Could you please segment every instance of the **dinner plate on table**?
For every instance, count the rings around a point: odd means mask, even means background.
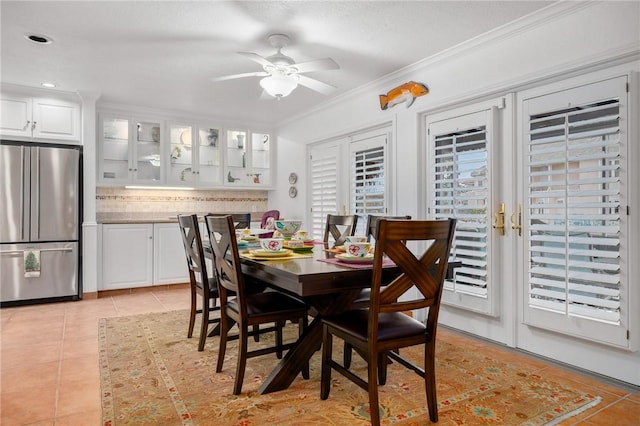
[[[345,253],[340,253],[342,254],[337,254],[335,257],[340,260],[349,263],[372,263],[374,259],[374,255],[372,254],[368,254],[364,256],[353,256],[349,254]]]
[[[288,249],[291,250],[296,253],[311,253],[313,250],[314,246],[312,245],[305,245],[298,247],[293,247],[286,244],[283,245]]]
[[[278,251],[269,251],[262,249],[258,249],[256,250],[252,250],[248,253],[257,258],[276,258],[289,256],[292,253],[290,249],[282,249]]]

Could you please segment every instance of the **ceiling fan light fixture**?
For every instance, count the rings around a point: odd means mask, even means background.
[[[277,98],[287,97],[298,85],[297,78],[291,75],[273,74],[260,80],[260,86],[270,95]]]

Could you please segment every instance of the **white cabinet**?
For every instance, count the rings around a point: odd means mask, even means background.
[[[80,141],[80,109],[79,104],[48,98],[32,98],[19,95],[2,94],[0,99],[0,109],[2,113],[0,117],[0,132],[3,136],[21,139],[56,140]]]
[[[254,187],[263,187],[271,185],[271,135],[266,133],[252,132],[245,130],[228,130],[225,147],[225,168],[224,177],[225,185],[231,186]]]
[[[167,133],[169,138],[168,155],[167,183],[172,186],[213,187],[222,185],[222,161],[220,133],[219,126],[192,124],[168,123]]]
[[[100,117],[98,136],[99,134],[98,181],[107,184],[161,184],[161,130],[162,124],[159,120],[112,116],[105,115]]]
[[[183,245],[180,229],[177,223],[153,224],[153,249],[154,253],[153,258],[154,267],[153,278],[153,284],[168,284],[189,282],[189,277],[185,251]]]
[[[152,285],[153,279],[153,224],[106,224],[102,226],[101,257],[102,283],[101,290],[119,289]]]

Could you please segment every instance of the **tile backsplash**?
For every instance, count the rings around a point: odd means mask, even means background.
[[[98,187],[96,194],[96,211],[98,215],[112,213],[124,214],[129,213],[138,216],[143,213],[148,213],[151,218],[160,215],[164,217],[168,214],[183,213],[251,212],[253,213],[267,211],[267,191],[217,190],[166,190],[144,189],[129,189],[121,187]]]

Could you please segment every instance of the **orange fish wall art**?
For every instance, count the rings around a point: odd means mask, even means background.
[[[424,84],[410,81],[392,89],[385,95],[379,95],[381,109],[385,110],[394,106],[400,103],[405,102],[408,109],[413,103],[416,97],[422,96],[429,93],[429,88]]]

